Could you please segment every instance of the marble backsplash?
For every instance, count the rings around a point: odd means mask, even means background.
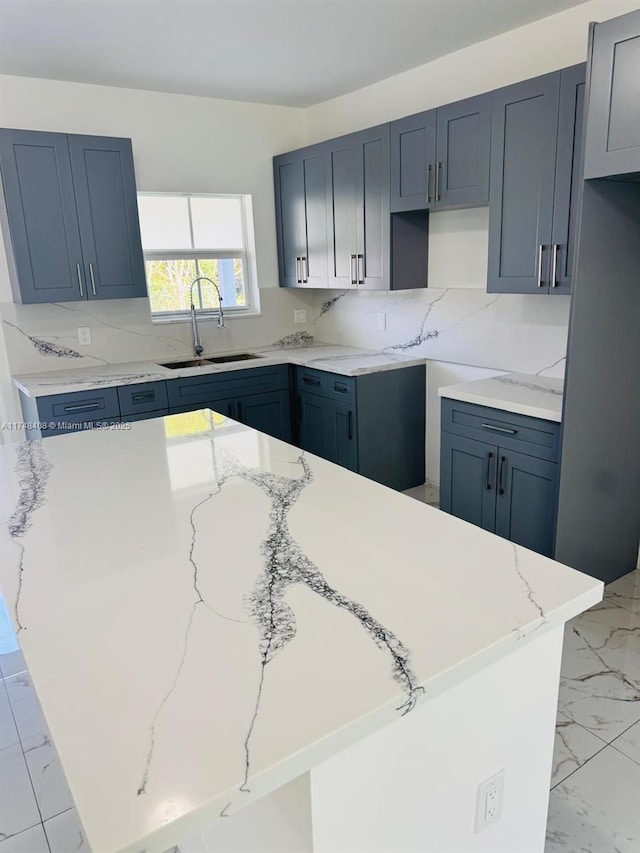
[[[29,305],[6,303],[0,304],[0,313],[10,374],[30,373],[123,362],[185,358],[193,355],[193,342],[191,326],[189,322],[162,324],[152,323],[147,299],[132,299]],[[225,328],[218,328],[216,320],[199,321],[199,329],[206,354],[268,345],[295,331],[312,331],[313,314],[308,312],[309,323],[294,325],[294,311],[310,307],[297,291],[270,288],[261,291],[261,316],[240,319],[227,317]],[[78,346],[77,327],[90,327],[92,342],[87,346]]]
[[[367,292],[315,292],[317,303],[311,329],[317,340],[378,350],[395,351],[444,362],[496,370],[563,377],[564,373],[570,300],[569,296],[490,294],[479,288],[457,288],[429,289],[391,293]],[[385,330],[379,328],[380,315],[384,315]]]

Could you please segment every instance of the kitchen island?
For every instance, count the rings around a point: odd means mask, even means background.
[[[181,853],[252,850],[285,853],[355,851],[542,851],[551,766],[563,623],[601,599],[602,583],[208,410],[15,445],[0,450],[1,587],[93,853],[160,853],[178,843]],[[478,832],[477,785],[504,770],[502,818]]]

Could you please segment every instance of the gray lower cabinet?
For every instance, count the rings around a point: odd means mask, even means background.
[[[131,140],[125,139],[6,129],[0,129],[0,169],[4,193],[5,212],[3,225],[7,230],[11,249],[12,282],[16,301],[32,303],[94,299],[144,297],[147,292],[138,217]]]
[[[559,427],[556,423],[447,399],[442,400],[440,508],[445,511],[516,543],[547,556],[553,556],[556,524],[558,481]]]
[[[640,174],[640,9],[593,26],[590,35],[591,73],[589,99],[588,122],[585,151],[585,179]]]
[[[493,92],[488,281],[488,293],[570,293],[576,222],[582,174],[582,137],[584,98],[585,65],[581,64]]]
[[[426,209],[435,210],[486,205],[489,200],[490,143],[491,137],[491,95],[486,94],[401,119],[391,123],[390,140],[391,189],[390,208],[392,212]]]
[[[296,402],[296,439],[301,448],[397,490],[404,490],[423,483],[425,474],[425,366],[416,366],[402,369],[352,377],[346,377],[320,370],[298,367],[294,368],[294,383]]]

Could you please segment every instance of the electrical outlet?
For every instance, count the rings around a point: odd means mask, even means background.
[[[304,310],[294,310],[294,324],[303,324],[307,322],[307,311],[303,309]]]
[[[501,770],[500,772],[480,783],[477,790],[475,831],[476,833],[488,826],[497,822],[501,818],[504,793],[505,771]]]
[[[377,313],[377,327],[379,331],[386,331],[387,324],[386,319],[386,313]]]
[[[91,345],[92,341],[91,332],[91,327],[77,327],[77,331],[78,343],[81,346],[86,346]]]

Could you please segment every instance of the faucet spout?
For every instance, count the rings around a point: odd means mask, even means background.
[[[200,357],[204,350],[200,340],[197,319],[197,315],[193,297],[193,291],[194,285],[201,281],[207,281],[212,284],[216,291],[219,301],[218,322],[217,324],[219,328],[224,328],[224,318],[222,306],[222,298],[218,287],[212,279],[206,276],[198,276],[191,282],[190,289],[190,310],[193,338],[193,345],[195,357]],[[200,300],[200,309],[202,309],[202,297]]]

